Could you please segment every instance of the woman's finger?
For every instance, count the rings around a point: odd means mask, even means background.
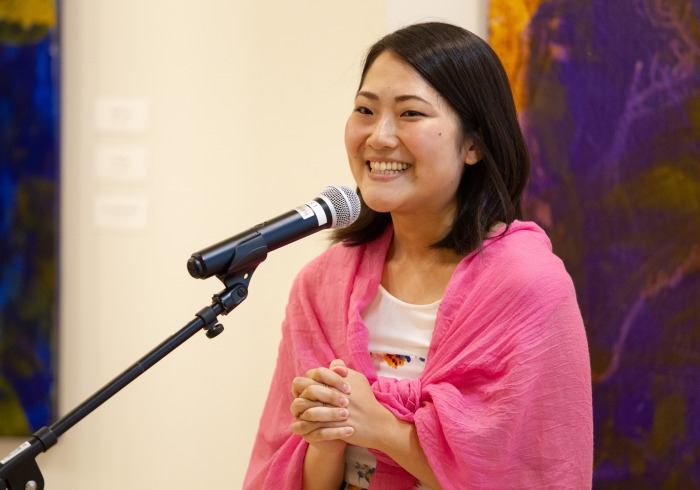
[[[305,411],[312,407],[317,405],[319,403],[303,398],[295,398],[292,402],[290,406],[290,410],[293,416],[297,418]]]
[[[304,398],[308,400],[324,403],[336,407],[346,407],[349,405],[349,401],[346,395],[333,388],[326,385],[318,384],[310,384],[299,393],[298,398]]]
[[[318,422],[312,422],[301,420],[296,420],[290,427],[292,433],[302,436],[309,442],[317,442],[327,440],[332,440],[350,436],[354,432],[354,428],[343,425],[346,422],[328,422],[324,423]]]
[[[342,427],[326,428],[322,428],[315,430],[308,434],[302,437],[309,443],[315,443],[336,440],[343,440],[351,437],[354,432],[354,428],[347,426]]]
[[[298,415],[298,419],[302,421],[317,422],[342,422],[348,419],[349,413],[346,408],[329,407],[329,405],[324,404],[308,408]]]
[[[310,421],[314,420],[313,416],[309,415],[301,417],[304,412],[316,408],[327,408],[341,410],[327,403],[306,399],[308,398],[295,398],[290,406],[290,410],[295,418],[303,418]],[[330,420],[329,416],[324,416],[317,421]]]
[[[346,381],[343,376],[328,368],[320,367],[308,371],[306,377],[313,380],[318,383],[326,385],[346,394],[350,394],[350,386]]]
[[[311,379],[307,377],[294,377],[292,384],[292,393],[294,398],[298,398],[301,392],[302,392],[309,386],[313,384],[318,384]]]
[[[329,369],[340,376],[344,378],[348,375],[348,369],[344,361],[340,359],[335,359],[329,364]],[[345,391],[345,392],[349,394],[349,391]]]
[[[334,428],[341,427],[345,422],[316,422],[297,419],[297,420],[292,423],[290,427],[292,432],[299,435],[303,436],[309,434],[314,431],[323,428]]]

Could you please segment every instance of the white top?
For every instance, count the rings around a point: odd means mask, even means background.
[[[440,301],[425,305],[417,305],[406,303],[394,297],[380,285],[377,294],[361,314],[369,332],[369,350],[378,376],[400,379],[417,379],[423,371]],[[345,482],[366,489],[376,466],[376,458],[365,448],[349,445],[346,451],[346,461]],[[418,485],[418,489],[430,489],[424,485]]]

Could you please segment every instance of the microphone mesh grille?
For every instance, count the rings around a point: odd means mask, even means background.
[[[359,198],[355,191],[344,185],[326,187],[321,194],[330,200],[334,209],[335,219],[332,228],[342,228],[346,227],[355,221],[359,215],[361,206]]]

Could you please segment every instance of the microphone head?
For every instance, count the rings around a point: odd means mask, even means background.
[[[333,217],[331,228],[342,228],[346,227],[355,221],[359,216],[361,205],[359,197],[356,192],[344,185],[328,186],[321,192],[321,196],[327,197],[327,202],[330,201],[330,206]]]

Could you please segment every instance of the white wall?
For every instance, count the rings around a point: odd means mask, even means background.
[[[328,184],[354,184],[344,162],[343,127],[351,106],[363,53],[375,39],[397,26],[434,17],[452,21],[485,36],[486,0],[433,2],[398,0],[357,0],[353,2],[206,0],[65,0],[62,13],[62,210],[59,405],[62,416],[191,319],[222,288],[218,280],[197,281],[189,277],[185,265],[190,253],[313,198]],[[284,305],[295,272],[326,245],[322,233],[273,252],[253,276],[249,300],[222,321],[227,330],[214,341],[198,334],[61,437],[58,444],[37,459],[50,490],[147,488],[170,489],[240,488],[274,365]],[[147,127],[134,133],[104,132],[95,127],[95,104],[106,97],[145,102],[148,108]],[[97,150],[133,148],[146,150],[148,173],[144,179],[131,182],[100,180],[94,174]],[[95,225],[95,203],[103,197],[134,198],[147,202],[144,227],[124,230]],[[18,445],[22,440],[1,440],[2,456]],[[122,224],[127,208],[111,208],[111,218]]]

